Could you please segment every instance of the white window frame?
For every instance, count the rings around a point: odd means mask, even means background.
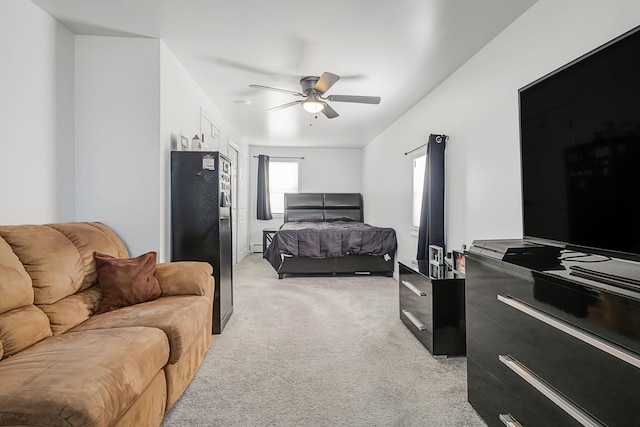
[[[424,172],[426,168],[427,153],[417,153],[412,158],[412,219],[411,236],[418,236],[419,230],[420,214],[422,206],[422,198],[424,182]],[[420,168],[416,163],[424,159],[424,165]],[[418,216],[416,225],[416,208]],[[419,177],[416,172],[421,172]],[[419,206],[415,205],[419,202]]]
[[[300,175],[299,160],[287,160],[270,160],[269,165],[269,179],[271,208],[273,217],[284,217],[284,193],[297,193],[299,190],[299,177]],[[295,187],[291,186],[287,188],[278,186],[277,178],[274,181],[272,173],[274,170],[274,164],[284,164],[286,163],[295,163],[297,174],[295,182]],[[276,204],[276,209],[280,204],[280,200],[283,208],[281,212],[274,209],[274,200]]]

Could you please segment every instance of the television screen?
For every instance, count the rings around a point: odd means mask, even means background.
[[[640,32],[639,27],[630,32],[519,90],[523,205],[523,225],[525,237],[549,239],[584,248],[592,248],[640,255]]]

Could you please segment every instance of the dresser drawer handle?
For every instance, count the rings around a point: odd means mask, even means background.
[[[422,297],[427,295],[425,293],[420,290],[414,285],[410,282],[406,280],[401,280],[401,283],[407,288],[418,296]]]
[[[505,426],[510,427],[522,427],[522,426],[514,417],[509,414],[499,414],[499,418],[500,420]]]
[[[529,305],[512,297],[509,296],[497,295],[498,300],[516,309],[521,312],[537,319],[550,326],[576,338],[613,356],[640,369],[640,359],[628,351],[620,347],[615,344],[606,342],[594,335],[570,325],[563,321],[548,315]]]
[[[586,427],[605,427],[600,423],[564,397],[557,391],[520,362],[508,355],[499,355],[498,359],[510,369],[563,410],[581,424]]]
[[[427,329],[427,327],[421,322],[410,312],[404,309],[402,309],[402,313],[406,316],[415,327],[421,331]]]

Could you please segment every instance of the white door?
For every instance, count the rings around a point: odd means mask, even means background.
[[[248,176],[249,174],[249,156],[247,152],[243,150],[230,139],[228,139],[228,146],[227,153],[232,162],[232,193],[233,198],[232,202],[233,258],[234,263],[241,262],[249,253],[249,193],[250,193]]]
[[[238,183],[238,151],[235,146],[229,145],[228,150],[228,155],[231,161],[231,171],[232,205],[232,264],[235,265],[238,261],[238,207],[240,199],[240,193]]]

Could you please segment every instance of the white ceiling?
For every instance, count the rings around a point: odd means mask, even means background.
[[[395,121],[532,5],[536,0],[349,0],[161,0],[31,0],[77,34],[154,37],[162,39],[231,123],[245,136],[250,145],[329,147],[362,147]],[[248,88],[250,83],[300,91],[299,77],[310,75],[320,76],[325,70],[343,77],[326,94],[381,96],[380,105],[330,103],[340,116],[331,120],[320,114],[317,119],[297,105],[283,110],[266,112],[268,108],[299,99],[292,95]]]

